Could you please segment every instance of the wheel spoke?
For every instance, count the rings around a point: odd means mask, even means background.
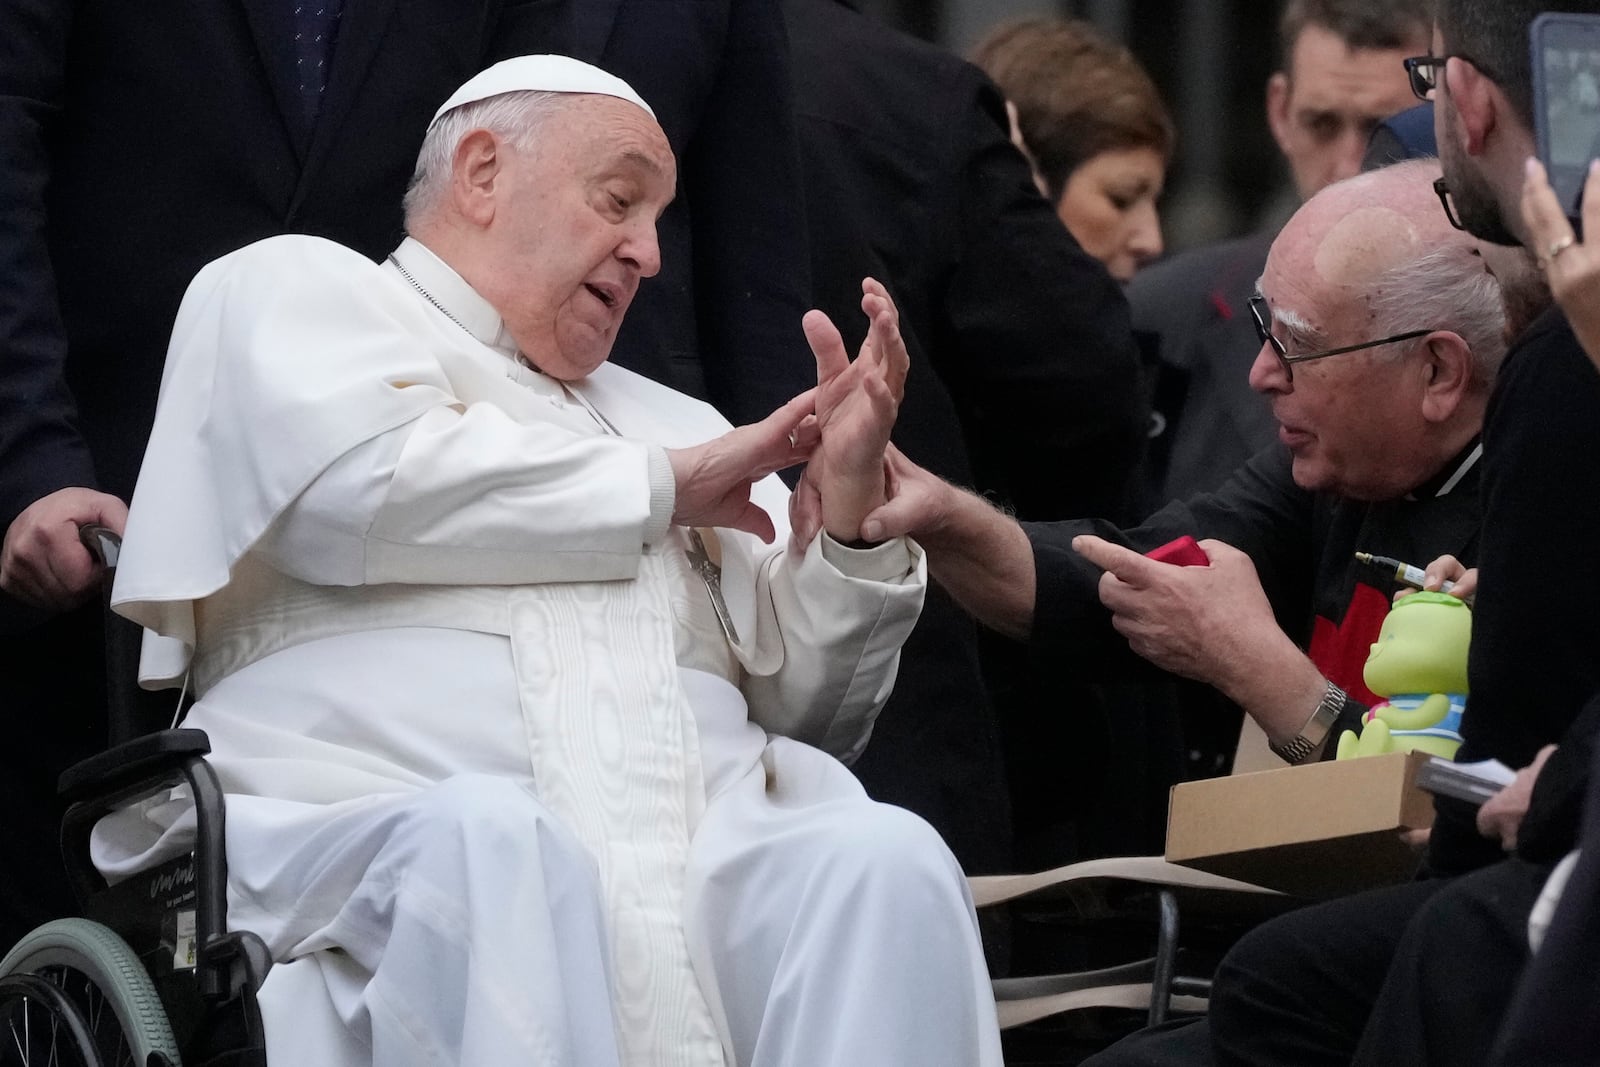
[[[51,1026],[51,1051],[50,1062],[55,1065],[64,1061],[72,1044],[69,1038],[65,1037],[63,1033],[64,1029],[62,1019],[52,1011],[50,1016]]]
[[[87,1010],[91,1031],[97,1034],[100,1032],[100,1022],[106,1003],[106,999],[89,979],[85,975],[84,980],[84,993],[82,1002]]]
[[[0,1063],[8,1067],[85,1067],[90,1063],[110,1062],[92,1052],[96,1037],[81,1026],[82,1013],[71,996],[64,991],[62,976],[42,970],[5,977],[9,987],[0,998]],[[36,984],[33,991],[16,987],[30,981]],[[122,1036],[118,1025],[117,1040],[121,1042]]]
[[[25,1065],[28,1056],[22,1036],[18,1034],[15,1019],[8,1023],[13,1043]],[[23,1005],[24,1010],[23,1021],[24,1029],[26,1029],[26,1001]]]
[[[178,1055],[169,1024],[159,1008],[153,985],[133,951],[113,931],[84,919],[57,920],[33,932],[17,951],[17,967],[0,978],[0,1067],[41,1067],[46,1063],[69,1067],[104,1064],[108,1067],[143,1067],[139,1051],[147,1047],[170,1058]]]

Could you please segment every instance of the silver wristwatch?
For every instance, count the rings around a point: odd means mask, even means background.
[[[1302,763],[1324,742],[1347,702],[1347,694],[1333,682],[1327,681],[1323,694],[1310,718],[1296,737],[1284,743],[1269,742],[1269,747],[1273,753],[1290,765]]]

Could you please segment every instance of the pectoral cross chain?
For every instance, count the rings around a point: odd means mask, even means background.
[[[723,631],[730,644],[738,645],[738,635],[722,591],[720,577],[721,573],[719,565],[711,559],[698,529],[689,528],[688,532],[689,548],[687,554],[689,560],[707,588],[716,615]]]

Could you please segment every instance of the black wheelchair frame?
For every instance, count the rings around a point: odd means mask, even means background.
[[[59,790],[69,805],[60,835],[67,874],[84,916],[51,921],[31,932],[0,959],[0,1067],[181,1067],[265,1067],[265,1043],[256,995],[272,964],[268,950],[256,934],[227,930],[225,816],[222,790],[205,756],[211,749],[203,730],[172,728],[138,736],[132,702],[114,682],[135,676],[139,628],[108,615],[107,653],[113,739],[125,740],[65,771]],[[90,834],[104,815],[174,788],[186,788],[195,806],[198,834],[193,852],[109,886],[90,859]],[[119,544],[109,531],[85,527],[84,542],[114,571]]]

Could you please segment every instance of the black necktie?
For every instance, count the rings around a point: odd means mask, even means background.
[[[314,127],[328,80],[343,0],[294,0],[293,27],[298,88],[307,127]]]

